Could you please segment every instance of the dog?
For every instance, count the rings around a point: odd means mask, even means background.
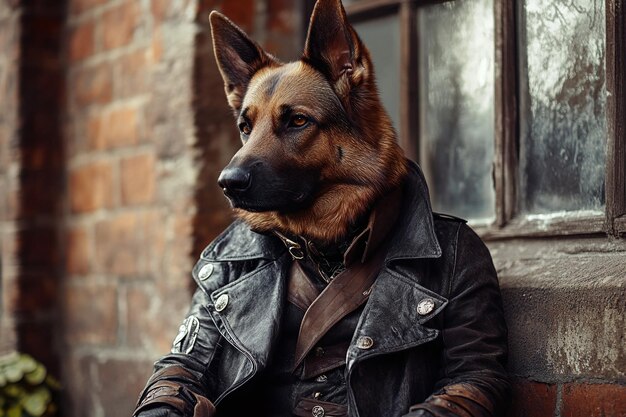
[[[259,232],[277,230],[288,235],[302,236],[322,244],[339,241],[345,237],[350,228],[370,210],[374,202],[390,189],[397,187],[407,171],[403,150],[399,146],[392,123],[379,98],[372,61],[369,52],[353,28],[348,24],[344,9],[339,3],[329,7],[320,1],[314,9],[302,58],[297,62],[283,63],[265,51],[227,18],[215,12],[210,16],[215,55],[224,83],[228,102],[235,116],[243,145],[217,179],[238,216]]]
[[[302,59],[286,64],[271,56],[226,17],[214,11],[210,17],[216,60],[224,80],[226,96],[241,136],[242,146],[217,179],[238,218],[203,251],[192,273],[198,287],[170,354],[159,360],[134,412],[137,417],[291,416],[380,417],[466,416],[489,417],[501,416],[509,391],[506,369],[506,331],[496,272],[487,249],[478,236],[460,219],[432,214],[426,183],[418,166],[404,157],[389,117],[379,99],[370,53],[349,23],[340,0],[318,0],[313,12]]]

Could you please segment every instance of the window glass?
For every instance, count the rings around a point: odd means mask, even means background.
[[[400,84],[399,80],[400,68],[400,33],[398,16],[394,14],[353,24],[361,39],[369,50],[373,61],[379,91],[382,101],[390,116],[396,131],[399,131],[400,106]]]
[[[458,0],[429,6],[418,9],[419,57],[419,73],[420,162],[429,183],[434,210],[476,220],[493,218],[495,214],[495,196],[492,173],[494,150],[494,35],[493,0]]]
[[[606,99],[605,82],[605,14],[603,1],[573,0],[535,0],[519,2],[520,42],[520,205],[523,212],[533,214],[578,210],[601,210],[604,205],[604,186],[606,127],[605,112]]]

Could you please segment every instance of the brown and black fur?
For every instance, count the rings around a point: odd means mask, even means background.
[[[223,15],[213,11],[210,18],[216,58],[225,83],[226,96],[240,126],[243,145],[222,173],[219,180],[237,215],[258,231],[276,230],[286,234],[302,236],[324,244],[341,241],[356,221],[368,213],[375,201],[400,183],[407,173],[407,165],[390,120],[379,99],[370,54],[348,22],[340,0],[318,0],[312,15],[302,60],[285,64],[268,54]],[[307,124],[298,127],[304,118]]]

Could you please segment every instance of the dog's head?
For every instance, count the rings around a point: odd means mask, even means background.
[[[298,61],[284,64],[266,52],[227,18],[214,11],[210,17],[215,54],[224,82],[228,103],[234,112],[243,145],[221,173],[218,182],[238,214],[258,230],[276,229],[324,241],[340,238],[355,219],[364,214],[376,198],[400,182],[406,171],[406,165],[387,114],[380,103],[369,53],[348,21],[340,0],[319,0],[314,9],[302,58]]]

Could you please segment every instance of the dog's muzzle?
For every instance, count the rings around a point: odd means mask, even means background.
[[[226,167],[221,173],[218,179],[218,184],[223,190],[225,195],[229,197],[234,197],[239,194],[243,193],[249,189],[251,184],[251,172],[240,167]]]
[[[308,204],[313,194],[317,176],[307,171],[294,171],[293,169],[283,172],[278,171],[267,163],[259,160],[247,161],[243,162],[234,158],[228,166],[224,168],[218,179],[218,184],[222,189],[234,208],[239,208],[250,212],[277,211],[286,212],[300,209]]]

